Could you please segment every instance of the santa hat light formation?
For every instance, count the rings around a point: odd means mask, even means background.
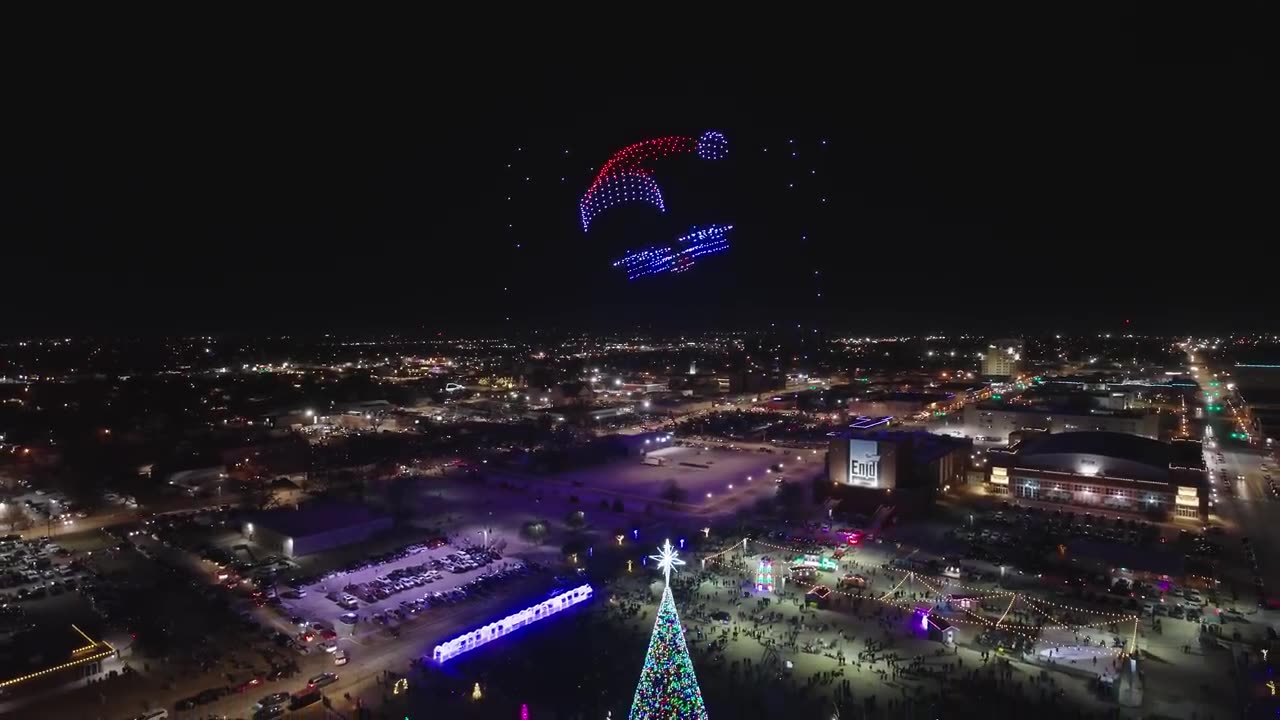
[[[589,230],[591,222],[604,211],[621,204],[640,201],[655,206],[661,213],[666,211],[661,191],[654,177],[653,161],[672,156],[692,153],[705,160],[713,161],[722,159],[727,155],[728,145],[724,135],[716,131],[707,131],[696,139],[685,136],[666,136],[629,145],[616,152],[606,161],[580,201],[580,213],[584,231]]]

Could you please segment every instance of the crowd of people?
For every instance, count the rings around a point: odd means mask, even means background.
[[[988,717],[995,707],[1007,712],[1031,712],[1048,717],[1107,717],[1115,706],[1090,693],[1096,686],[1060,679],[1044,668],[1012,660],[991,648],[949,646],[922,633],[912,621],[909,603],[937,600],[933,593],[896,587],[903,575],[850,560],[841,561],[839,571],[860,573],[868,579],[865,587],[850,595],[832,594],[828,611],[814,609],[805,602],[805,587],[793,585],[765,597],[756,592],[754,572],[743,555],[735,554],[671,581],[707,703],[737,717],[772,717],[782,707],[839,712],[841,717]],[[620,622],[650,609],[655,599],[647,586],[629,592],[624,603],[613,611]],[[1073,703],[1061,700],[1071,690]]]
[[[1095,677],[1115,668],[1117,655],[1097,648],[1097,638],[1080,636],[1081,644],[1092,641],[1098,660],[1082,657],[1077,665],[1059,653],[1040,659],[977,643],[972,628],[954,645],[928,634],[917,621],[914,606],[940,602],[936,593],[901,581],[904,573],[851,558],[841,559],[837,573],[857,573],[867,580],[860,593],[831,594],[825,608],[815,608],[805,601],[807,588],[790,583],[771,592],[756,590],[757,558],[732,550],[703,568],[693,561],[670,580],[702,693],[712,717],[758,718],[793,717],[890,718],[950,718],[1031,715],[1048,719],[1119,717],[1121,710]],[[459,679],[441,699],[465,697],[477,675],[485,686],[486,698],[552,708],[567,714],[626,716],[652,632],[662,581],[639,571],[598,587],[600,601],[556,624],[532,628],[515,651],[491,657],[461,658],[450,673]],[[572,669],[543,661],[548,653],[562,652],[564,647],[574,647]]]

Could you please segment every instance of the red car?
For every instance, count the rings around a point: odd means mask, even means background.
[[[260,686],[265,680],[260,676],[254,676],[236,687],[236,692],[243,692]]]
[[[321,631],[320,635],[321,639],[330,640],[337,638],[337,634],[334,630],[326,629]]]

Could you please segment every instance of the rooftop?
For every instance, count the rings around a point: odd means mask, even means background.
[[[0,689],[9,688],[78,665],[97,660],[114,653],[114,649],[108,644],[88,636],[75,625],[53,631],[33,630],[13,636],[0,650]]]
[[[1203,470],[1202,446],[1199,442],[1180,440],[1168,443],[1125,433],[1086,431],[1051,434],[1038,434],[1008,448],[989,451],[988,457],[995,467],[1014,466],[1059,471],[1069,467],[1071,472],[1108,475],[1161,482],[1187,481]]]
[[[1161,468],[1167,468],[1172,460],[1171,446],[1163,442],[1125,433],[1089,431],[1039,435],[1015,446],[1014,450],[1023,457],[1048,454],[1089,454],[1112,458],[1121,459]]]
[[[910,450],[914,461],[924,463],[951,452],[960,447],[971,447],[970,440],[944,435],[936,434],[921,430],[908,430],[870,429],[860,430],[852,425],[850,430],[832,433],[828,437],[894,442]]]
[[[357,526],[386,516],[362,505],[323,503],[310,503],[302,505],[297,508],[280,508],[252,514],[248,517],[248,521],[257,527],[265,528],[289,537],[304,536],[346,527]]]
[[[917,402],[934,402],[954,399],[954,393],[940,393],[893,391],[870,393],[862,399],[869,401],[894,401]]]
[[[1145,417],[1148,413],[1141,411],[1113,410],[1094,408],[1090,409],[1069,405],[1027,405],[998,401],[988,401],[975,405],[979,410],[1030,413],[1045,415],[1089,416],[1135,418]]]

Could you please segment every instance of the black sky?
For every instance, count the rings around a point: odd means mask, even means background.
[[[81,67],[72,84],[33,82],[31,95],[9,104],[23,128],[10,133],[0,177],[7,311],[3,332],[281,331],[403,328],[463,332],[534,328],[753,328],[779,323],[853,330],[1042,330],[1115,327],[1161,330],[1267,327],[1267,272],[1258,251],[1271,226],[1264,199],[1270,163],[1261,65],[1251,53],[1220,38],[1184,53],[1169,43],[1055,58],[884,55],[810,64],[661,63],[583,75],[573,62],[470,75],[424,57],[422,68],[360,65],[337,74],[307,63],[151,65],[125,73]],[[657,171],[671,210],[665,215],[619,207],[585,235],[577,223],[577,199],[607,155],[627,143],[666,134],[695,134],[719,128],[730,138],[730,157],[721,164],[672,161]],[[733,248],[682,275],[629,283],[608,265],[627,248],[664,241],[709,221],[734,223]]]

